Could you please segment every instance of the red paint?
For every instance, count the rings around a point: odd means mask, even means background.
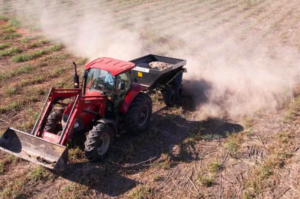
[[[106,104],[106,96],[80,96],[80,97],[71,116],[69,125],[65,127],[67,128],[66,132],[67,132],[64,136],[61,143],[59,144],[66,145],[70,138],[73,132],[73,127],[76,122],[77,118],[81,117],[82,120],[85,127],[87,128],[88,126],[91,122],[96,116],[96,115],[83,112],[83,110],[90,110],[98,113],[103,117],[104,117]]]
[[[96,115],[83,112],[83,110],[90,110],[98,113],[104,117],[105,112],[106,100],[106,96],[97,96],[93,95],[87,96],[82,96],[81,89],[56,89],[52,88],[49,98],[44,111],[42,114],[41,118],[34,133],[34,135],[42,138],[51,142],[60,144],[62,145],[66,145],[70,138],[73,132],[73,127],[77,120],[80,116],[86,129],[90,123],[95,116]],[[61,97],[66,98],[73,98],[73,102],[67,107],[64,113],[68,113],[69,116],[76,97],[78,95],[78,100],[75,106],[74,110],[71,114],[69,125],[66,126],[66,133],[63,137],[61,142],[59,143],[58,142],[56,135],[48,132],[44,132],[42,127],[45,122],[47,118],[46,116],[50,111],[51,107],[56,100]]]
[[[109,72],[114,76],[130,70],[134,68],[135,66],[135,64],[131,62],[119,60],[111,58],[104,57],[95,60],[89,63],[85,66],[85,69],[92,69],[90,68],[102,69]]]
[[[60,136],[49,132],[44,131],[46,132],[43,132],[42,138],[45,140],[49,141],[50,142],[58,144],[57,143],[59,142]]]
[[[41,132],[38,130],[42,128],[42,124],[46,118],[47,112],[48,114],[50,110],[53,103],[56,99],[60,97],[69,98],[75,97],[81,93],[81,89],[57,89],[53,88],[51,89],[51,93],[50,95],[44,111],[41,116],[41,119],[38,124],[37,129],[34,133],[34,135],[39,137],[41,136]]]
[[[91,122],[96,116],[97,115],[86,113],[83,112],[79,117],[80,117],[82,121],[84,126],[87,127],[89,126]],[[95,104],[91,103],[92,104],[87,103],[89,104],[84,104],[84,108],[83,109],[92,111],[97,112],[104,117],[104,111],[102,112],[99,111],[100,109],[98,105],[99,104]],[[90,97],[94,99],[96,99],[98,97],[105,98],[106,100],[106,96],[103,95],[99,92],[95,91],[91,90],[93,91],[87,91],[85,95],[86,98]],[[72,103],[68,108],[70,112],[73,105]],[[66,114],[69,115],[69,113]]]
[[[124,100],[122,104],[120,109],[121,113],[126,113],[130,105],[135,98],[143,89],[143,88],[140,84],[136,83],[132,83],[132,86],[130,90]]]
[[[91,90],[86,90],[86,91],[85,95],[88,96],[103,96],[99,91]]]

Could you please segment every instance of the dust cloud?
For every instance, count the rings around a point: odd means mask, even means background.
[[[48,1],[44,0],[40,1],[30,0],[20,1],[12,1],[10,9],[16,13],[20,18],[31,21],[37,22],[44,34],[49,38],[62,43],[77,55],[88,58],[91,60],[103,56],[109,56],[127,60],[133,57],[140,56],[141,54],[142,43],[140,42],[139,35],[134,32],[119,28],[114,24],[113,17],[107,13],[107,9],[100,2],[84,0],[78,1],[72,0],[68,1],[58,0]],[[0,4],[4,5],[6,1],[0,0]]]
[[[183,87],[195,97],[201,118],[212,117],[228,117],[235,119],[254,114],[259,111],[272,112],[283,106],[286,101],[292,97],[292,88],[295,83],[299,68],[297,61],[299,57],[299,52],[291,47],[274,44],[270,44],[260,36],[256,36],[251,33],[242,35],[247,38],[241,39],[242,33],[233,31],[228,34],[228,28],[224,33],[216,34],[216,29],[209,27],[209,21],[199,25],[203,32],[187,30],[180,34],[175,31],[160,29],[159,25],[151,25],[151,19],[145,20],[148,14],[142,13],[140,17],[127,17],[127,20],[134,23],[132,28],[122,28],[115,22],[113,14],[109,12],[112,8],[108,5],[95,1],[91,2],[86,0],[80,1],[38,1],[29,0],[25,1],[11,1],[10,9],[26,20],[36,20],[46,36],[61,42],[70,50],[78,55],[92,59],[103,56],[109,56],[119,59],[130,60],[147,53],[160,53],[162,48],[168,49],[163,54],[173,57],[186,59],[188,72],[184,78],[191,82]],[[158,38],[160,33],[166,35],[169,41],[162,43],[152,43],[141,38],[138,28],[151,29]],[[164,46],[173,42],[181,41],[182,46],[174,48]],[[189,22],[197,24],[197,18],[191,18]],[[0,0],[0,5],[5,5],[7,1]],[[155,15],[155,9],[147,12]],[[165,25],[162,20],[161,24]]]
[[[282,46],[270,50],[264,42],[255,39],[238,41],[234,38],[227,38],[211,44],[209,40],[202,48],[199,44],[199,52],[195,52],[193,56],[186,54],[185,58],[188,60],[186,79],[190,80],[189,84],[185,85],[188,92],[193,94],[196,101],[200,118],[215,117],[228,117],[232,119],[239,119],[245,116],[251,116],[259,111],[270,112],[276,111],[284,106],[289,101],[293,98],[293,87],[296,83],[297,79],[297,75],[300,72],[298,63],[299,55],[295,49]],[[184,53],[179,51],[177,55]]]

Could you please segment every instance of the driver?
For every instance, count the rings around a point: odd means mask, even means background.
[[[104,82],[112,87],[114,86],[114,80],[113,76],[109,73],[108,73],[105,78],[104,81]]]

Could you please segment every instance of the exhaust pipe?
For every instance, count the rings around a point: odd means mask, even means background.
[[[75,62],[73,62],[74,68],[74,75],[73,79],[74,83],[74,88],[79,88],[79,77],[77,73],[77,66]]]

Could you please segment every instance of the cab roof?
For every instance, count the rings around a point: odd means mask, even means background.
[[[85,69],[89,69],[93,68],[98,69],[102,69],[109,72],[114,76],[130,70],[135,67],[135,64],[131,62],[114,59],[113,58],[103,57],[104,58],[99,58],[92,61],[85,66]]]

